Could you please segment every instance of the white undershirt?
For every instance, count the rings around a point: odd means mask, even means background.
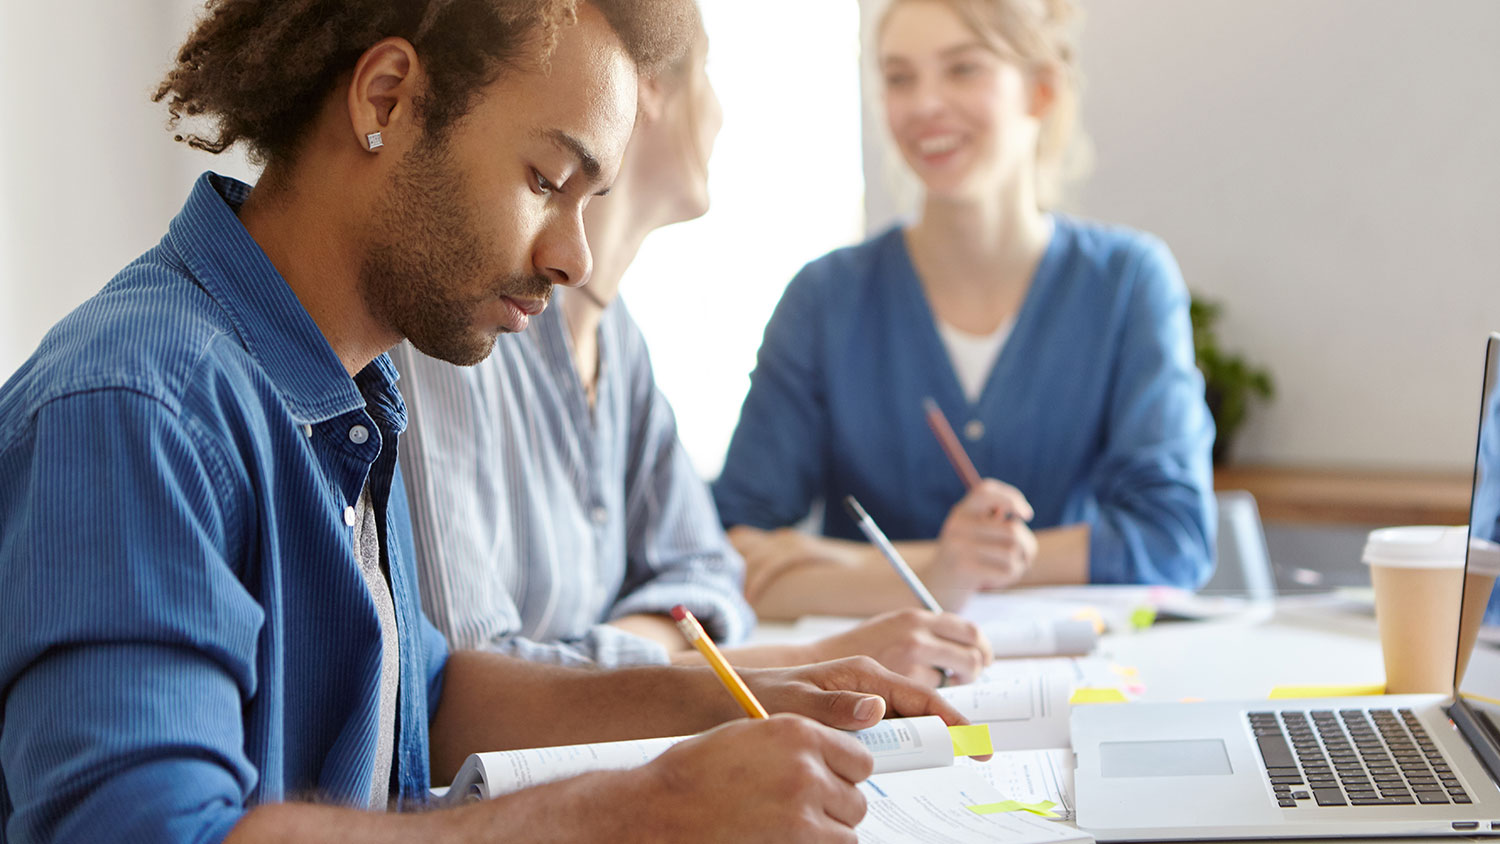
[[[977,401],[997,359],[1014,326],[1014,316],[1003,322],[995,331],[985,335],[975,335],[956,328],[941,320],[937,320],[937,328],[964,393],[970,404]]]

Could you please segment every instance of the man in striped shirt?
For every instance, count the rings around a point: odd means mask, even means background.
[[[666,615],[678,603],[689,607],[740,666],[791,665],[864,653],[923,683],[972,679],[990,659],[980,630],[964,619],[914,608],[885,614],[837,635],[806,643],[741,646],[755,619],[741,592],[744,565],[723,531],[704,483],[683,451],[671,406],[656,384],[645,338],[617,294],[623,274],[650,231],[706,213],[708,155],[721,123],[719,104],[705,72],[708,37],[694,14],[694,45],[665,69],[641,82],[636,127],[611,195],[585,209],[585,232],[596,262],[588,286],[566,291],[520,335],[502,338],[490,358],[475,367],[459,368],[403,344],[392,351],[412,420],[400,454],[411,501],[424,608],[453,647],[483,649],[550,663],[600,666],[698,662]]]

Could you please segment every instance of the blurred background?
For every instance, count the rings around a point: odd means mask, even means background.
[[[1172,246],[1194,295],[1219,305],[1216,344],[1270,374],[1275,397],[1252,403],[1220,478],[1256,490],[1282,582],[1361,580],[1356,543],[1370,523],[1464,519],[1485,335],[1500,324],[1500,2],[1480,0],[1081,0],[1082,129],[1092,146],[1092,170],[1069,188],[1063,210],[1152,231]],[[763,327],[785,284],[804,262],[897,221],[911,209],[911,186],[901,184],[872,94],[865,34],[882,0],[701,0],[712,46],[709,71],[726,112],[710,173],[714,208],[702,219],[654,234],[625,280],[624,295],[651,345],[660,384],[676,408],[684,443],[705,478],[718,473]],[[174,143],[150,95],[202,4],[193,0],[3,0],[0,10],[0,70],[12,81],[0,144],[0,379],[20,365],[48,327],[159,238],[204,168],[252,180],[255,171],[239,155],[207,156]]]

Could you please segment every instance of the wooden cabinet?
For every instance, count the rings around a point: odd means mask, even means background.
[[[1244,489],[1255,495],[1263,522],[1317,525],[1368,525],[1465,524],[1468,520],[1472,479],[1468,472],[1434,472],[1239,465],[1215,469],[1215,489]]]

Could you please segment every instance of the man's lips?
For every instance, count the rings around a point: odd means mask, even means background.
[[[530,319],[543,311],[547,305],[547,301],[543,299],[501,297],[500,302],[505,312],[503,323],[504,329],[515,334],[524,331],[529,325]]]
[[[528,316],[534,316],[538,315],[544,311],[548,303],[546,299],[517,298],[509,297],[501,297],[507,302],[514,306],[515,308]]]

